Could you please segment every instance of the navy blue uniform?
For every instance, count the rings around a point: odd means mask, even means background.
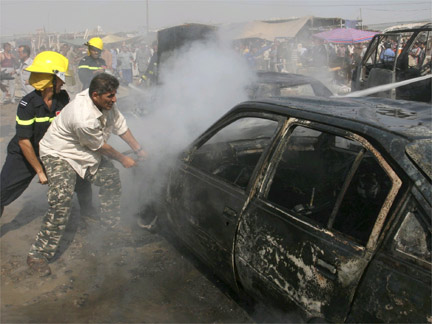
[[[39,158],[39,142],[42,138],[56,115],[60,113],[61,109],[69,103],[69,97],[66,91],[63,90],[54,96],[52,102],[51,111],[47,106],[42,97],[41,92],[36,90],[23,97],[18,106],[16,118],[16,134],[8,144],[6,161],[1,171],[0,195],[1,197],[1,209],[15,200],[21,195],[31,182],[36,173],[31,165],[24,156],[18,142],[20,138],[29,139],[33,147],[37,157]],[[91,198],[91,187],[87,184],[84,189],[86,196],[89,192]]]
[[[94,72],[99,70],[103,70],[106,69],[106,63],[104,59],[100,58],[96,59],[91,56],[85,56],[79,63],[78,68],[78,72],[79,78],[82,84],[83,85],[82,90],[89,88],[90,83],[94,76],[95,76]]]
[[[62,91],[53,98],[52,107],[51,112],[41,97],[41,92],[36,90],[23,97],[18,106],[16,118],[16,134],[8,144],[6,160],[1,172],[1,206],[2,208],[12,202],[19,197],[28,186],[36,173],[24,156],[18,142],[20,138],[24,138],[29,139],[34,149],[37,157],[39,154],[39,142],[42,138],[55,117],[60,111],[69,101],[69,97],[66,91]]]

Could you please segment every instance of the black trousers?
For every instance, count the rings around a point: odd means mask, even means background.
[[[36,174],[34,170],[22,154],[8,154],[0,175],[0,197],[1,211],[3,211],[4,206],[8,205],[18,198],[25,190],[29,185]],[[75,191],[77,194],[80,206],[81,212],[89,211],[92,207],[92,192],[91,183],[77,176],[77,181]]]

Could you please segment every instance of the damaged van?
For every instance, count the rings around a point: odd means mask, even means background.
[[[236,290],[286,312],[296,309],[308,320],[340,322],[431,322],[431,296],[432,108],[429,104],[376,98],[332,99],[313,97],[292,97],[245,102],[232,109],[191,144],[179,157],[177,166],[171,170],[163,202],[156,214],[142,215],[150,228],[162,224],[167,226],[219,277]]]
[[[373,87],[407,80],[431,74],[432,30],[432,24],[429,23],[419,28],[406,29],[388,32],[375,35],[371,41],[360,64],[356,68],[353,74],[352,87],[352,91],[362,90]],[[419,101],[424,102],[431,102],[431,78],[409,84],[395,89],[379,92],[373,95],[379,97]]]

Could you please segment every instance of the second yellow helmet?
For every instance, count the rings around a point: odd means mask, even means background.
[[[85,45],[94,47],[102,51],[103,49],[103,42],[101,38],[99,37],[93,37],[95,38],[91,38]]]

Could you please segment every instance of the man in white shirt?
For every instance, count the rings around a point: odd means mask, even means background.
[[[33,91],[34,89],[29,83],[30,72],[25,70],[25,69],[31,65],[33,61],[30,57],[30,47],[26,45],[21,45],[18,49],[18,53],[21,63],[18,73],[20,77],[21,85],[23,92],[23,96]]]
[[[87,180],[99,187],[100,212],[105,223],[110,229],[115,229],[120,219],[120,208],[121,186],[119,172],[108,158],[117,160],[126,168],[134,167],[138,163],[134,159],[115,150],[107,141],[111,133],[119,135],[134,151],[138,158],[144,158],[147,154],[140,146],[128,128],[125,119],[116,106],[116,92],[120,83],[115,77],[106,73],[101,73],[94,77],[89,88],[76,95],[75,99],[68,104],[55,119],[43,138],[40,142],[40,156],[46,171],[49,185],[48,200],[50,206],[46,214],[40,231],[37,236],[36,241],[32,246],[27,259],[28,265],[41,276],[45,276],[51,273],[48,261],[52,259],[56,252],[70,215],[73,194],[77,176]]]

